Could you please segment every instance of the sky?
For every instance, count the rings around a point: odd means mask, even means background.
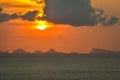
[[[56,51],[71,52],[80,52],[85,53],[89,52],[94,48],[106,49],[116,51],[120,51],[120,25],[119,20],[120,16],[120,12],[119,8],[120,2],[119,0],[71,0],[44,0],[46,1],[40,0],[0,0],[0,50],[7,51],[13,51],[14,49],[18,49],[18,48],[27,50],[28,51],[40,50],[45,51],[49,50],[51,48],[55,49]],[[43,29],[45,30],[41,30],[41,28]]]

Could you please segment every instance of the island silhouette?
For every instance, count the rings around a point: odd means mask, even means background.
[[[52,49],[47,50],[49,51],[44,52],[40,50],[36,50],[33,52],[29,52],[23,49],[16,49],[12,52],[4,51],[0,51],[0,55],[107,55],[116,54],[120,54],[120,52],[119,51],[115,51],[102,49],[93,48],[89,53],[85,53],[73,52],[66,53],[64,52],[59,52],[54,49],[50,48]]]

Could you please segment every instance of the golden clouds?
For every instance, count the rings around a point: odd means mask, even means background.
[[[13,0],[15,1],[11,0],[0,0],[0,4],[1,6],[0,7],[4,8],[4,12],[11,13],[18,13],[23,14],[29,11],[38,10],[40,7],[37,3],[29,0]]]

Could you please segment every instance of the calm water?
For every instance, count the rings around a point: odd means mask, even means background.
[[[100,56],[94,55],[82,55],[78,56],[0,56],[0,80],[120,80],[120,55],[104,55]]]

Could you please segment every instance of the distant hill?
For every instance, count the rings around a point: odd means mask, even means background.
[[[30,53],[22,49],[17,49],[13,51],[12,54],[21,55],[26,54],[30,54]]]
[[[55,50],[51,48],[51,49],[46,52],[46,54],[55,54],[59,53]]]
[[[51,49],[45,52],[40,51],[42,50],[37,50],[33,52],[28,52],[25,50],[21,49],[17,49],[12,52],[13,53],[9,53],[8,51],[0,51],[0,55],[77,55],[86,54],[90,55],[93,54],[91,55],[95,54],[93,55],[99,54],[97,55],[108,54],[106,55],[113,54],[120,54],[120,52],[108,50],[102,49],[93,48],[91,52],[89,53],[84,53],[72,52],[68,53],[60,52],[55,51],[57,50]]]
[[[0,51],[1,56],[3,54],[9,54],[9,52],[7,51]]]
[[[120,52],[113,51],[109,50],[101,49],[93,48],[91,52],[89,53],[92,54],[120,54]]]

